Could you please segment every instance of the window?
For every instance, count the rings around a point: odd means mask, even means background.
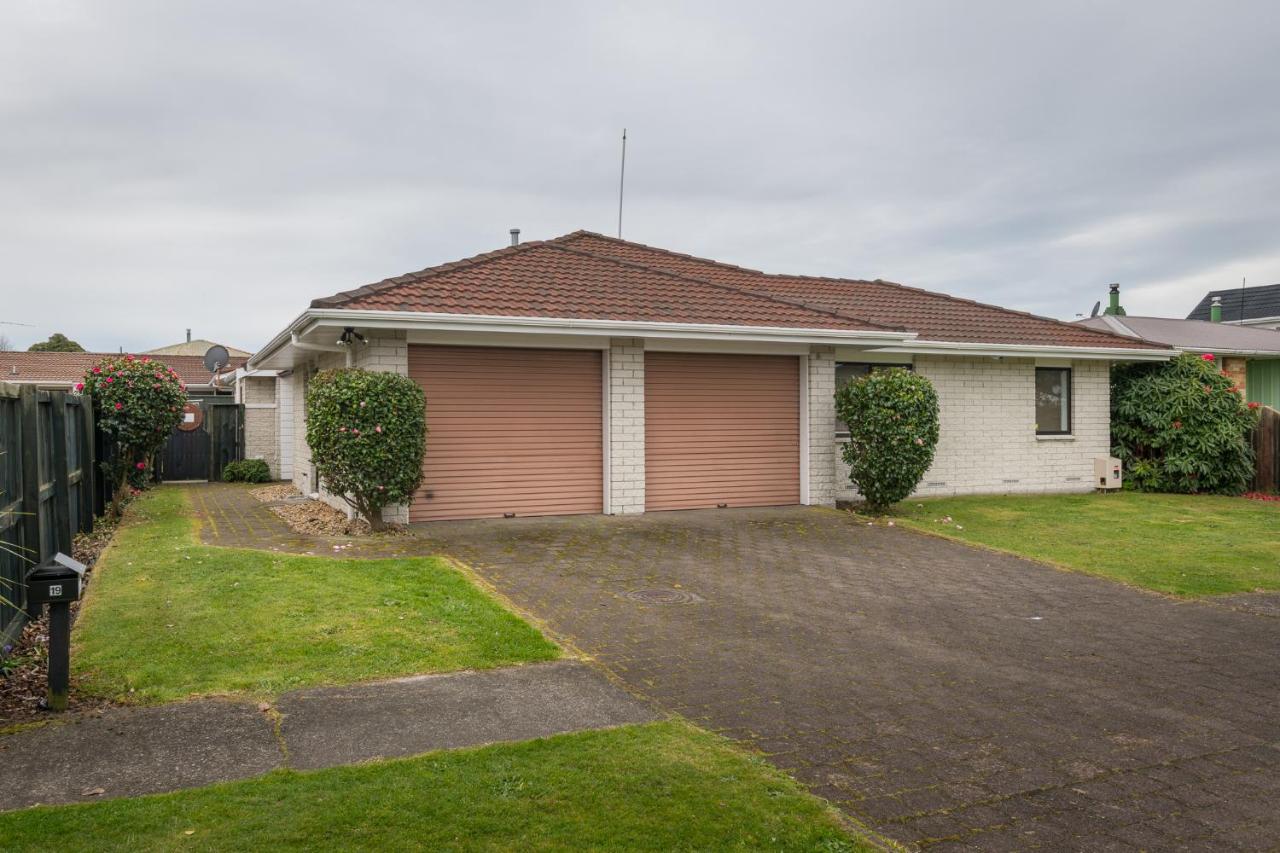
[[[1038,367],[1035,371],[1035,410],[1037,435],[1069,435],[1071,431],[1071,401],[1072,373],[1070,368],[1048,368]]]
[[[873,371],[897,367],[912,371],[912,364],[849,363],[836,363],[836,388],[839,389],[851,380],[868,375]],[[845,423],[837,420],[836,427],[836,437],[841,438],[847,438],[850,433]]]

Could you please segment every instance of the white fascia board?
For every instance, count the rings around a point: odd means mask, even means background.
[[[811,344],[860,343],[875,346],[891,343],[901,344],[915,339],[915,333],[867,330],[851,330],[603,320],[567,318],[513,317],[440,313],[327,309],[308,309],[248,361],[250,366],[261,363],[291,341],[294,335],[301,338],[317,328],[354,326],[364,329],[396,329],[498,333],[595,335],[609,337],[654,337],[738,341],[763,341]]]
[[[1130,348],[1082,347],[931,341],[916,340],[908,344],[875,348],[874,352],[913,354],[936,354],[1014,357],[1052,357],[1082,360],[1138,361],[1159,361],[1168,360],[1177,355],[1177,351],[1170,349],[1142,349]]]
[[[1253,357],[1265,359],[1280,358],[1280,351],[1270,350],[1258,350],[1228,349],[1215,347],[1209,348],[1186,347],[1180,346],[1176,348],[1183,352],[1197,354],[1202,354],[1207,352],[1219,355]]]

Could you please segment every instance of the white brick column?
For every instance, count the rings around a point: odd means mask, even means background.
[[[801,438],[808,442],[808,503],[812,505],[835,506],[835,459],[836,455],[834,395],[835,389],[835,366],[834,347],[813,346],[807,359],[807,414],[808,435]]]
[[[408,346],[405,332],[394,330],[368,330],[366,344],[353,343],[353,366],[373,372],[392,372],[408,376]]]
[[[609,511],[613,514],[643,513],[645,502],[645,416],[644,393],[644,345],[642,339],[617,338],[611,340],[607,354],[608,408],[607,416],[608,430]]]

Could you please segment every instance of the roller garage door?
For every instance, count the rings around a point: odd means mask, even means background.
[[[428,428],[423,485],[409,508],[412,521],[492,517],[602,512],[602,353],[594,351],[410,345],[408,360],[410,374],[426,391]]]
[[[645,358],[646,511],[724,506],[764,506],[800,503],[799,452],[799,366],[797,357],[647,352]]]

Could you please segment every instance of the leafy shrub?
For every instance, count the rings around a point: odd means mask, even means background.
[[[850,467],[850,479],[872,511],[881,511],[911,494],[932,463],[939,433],[937,393],[927,378],[897,367],[876,371],[851,381],[836,391],[836,415],[850,427],[850,439],[843,446],[843,458]]]
[[[384,529],[381,512],[385,506],[410,502],[421,481],[426,432],[425,399],[421,388],[412,380],[399,374],[349,369],[320,371],[311,381],[306,394],[307,440],[320,483],[330,492],[343,498],[368,521],[372,530]]]
[[[1113,369],[1111,398],[1113,454],[1125,463],[1126,485],[1139,490],[1181,493],[1211,493],[1237,495],[1243,493],[1254,476],[1254,455],[1249,434],[1257,422],[1256,404],[1245,404],[1232,380],[1218,369],[1212,355],[1183,354],[1168,362],[1118,365]]]
[[[223,466],[222,477],[224,482],[263,483],[272,480],[269,468],[264,459],[247,459],[230,462]]]
[[[149,467],[148,461],[164,444],[181,419],[181,412],[187,400],[185,386],[171,368],[146,356],[121,355],[108,357],[93,366],[75,390],[92,395],[96,424],[114,446],[101,465],[113,487],[110,515],[116,519],[130,487],[130,477],[144,477]]]

